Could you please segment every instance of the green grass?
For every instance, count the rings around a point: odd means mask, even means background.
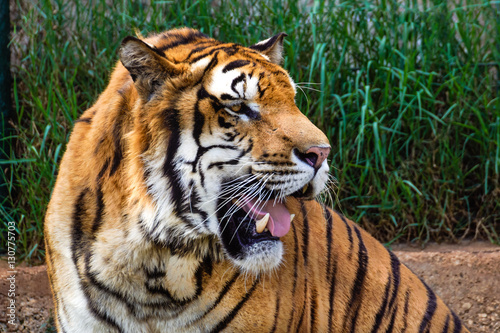
[[[218,39],[248,45],[282,31],[288,33],[285,43],[285,67],[306,94],[298,92],[297,105],[329,135],[333,147],[331,157],[332,173],[338,181],[336,208],[355,220],[384,242],[403,240],[427,242],[477,237],[500,242],[500,101],[499,97],[500,23],[500,1],[424,1],[419,5],[414,1],[345,1],[335,5],[316,0],[308,6],[274,0],[229,2],[145,1],[121,1],[109,6],[103,0],[89,0],[85,6],[79,1],[17,1],[12,17],[15,31],[11,46],[15,53],[13,66],[15,113],[13,121],[15,143],[7,153],[9,159],[0,162],[2,169],[9,181],[9,194],[0,209],[2,221],[17,220],[19,235],[19,258],[43,258],[43,217],[57,173],[57,169],[74,120],[93,103],[106,85],[111,69],[117,59],[117,49],[121,39],[137,30],[144,34],[182,26],[190,26]],[[1,231],[2,245],[7,232]]]

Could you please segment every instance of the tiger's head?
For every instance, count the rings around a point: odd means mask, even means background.
[[[219,42],[191,29],[179,29],[142,40],[128,36],[121,44],[120,59],[138,94],[133,109],[134,122],[131,159],[136,159],[142,171],[141,178],[152,203],[151,207],[141,212],[140,221],[142,230],[151,240],[170,247],[173,251],[196,252],[202,255],[216,251],[242,269],[256,274],[271,270],[280,264],[283,253],[281,238],[289,232],[293,216],[286,207],[287,197],[312,199],[324,189],[328,176],[327,158],[330,148],[327,137],[303,115],[294,102],[296,91],[294,82],[280,65],[283,39],[286,35],[282,33],[247,48],[236,44]]]

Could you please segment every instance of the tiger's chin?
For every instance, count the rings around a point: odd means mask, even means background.
[[[233,263],[241,270],[257,276],[261,274],[271,272],[279,266],[282,261],[283,253],[283,243],[279,240],[275,240],[273,241],[263,241],[246,247],[239,257],[230,257]]]

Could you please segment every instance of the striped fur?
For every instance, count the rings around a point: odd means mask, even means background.
[[[391,253],[358,226],[313,199],[324,189],[328,174],[328,139],[294,106],[295,84],[280,66],[283,33],[248,48],[211,39],[194,30],[180,28],[141,40],[130,37],[125,39],[120,50],[120,58],[108,86],[96,102],[75,124],[46,215],[45,236],[48,271],[54,297],[56,322],[59,332],[355,332],[467,332],[455,314],[420,280]],[[284,228],[255,233],[255,211],[259,209],[270,211],[275,225]],[[244,207],[245,198],[254,203]],[[276,206],[286,213],[275,213]]]

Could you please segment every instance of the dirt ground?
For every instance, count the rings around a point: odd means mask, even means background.
[[[476,242],[476,243],[456,245],[429,245],[423,250],[407,246],[397,245],[392,248],[398,257],[418,275],[426,281],[460,317],[471,332],[500,332],[500,247],[486,243]],[[7,304],[10,283],[7,279],[11,274],[4,259],[0,263],[0,294],[2,299],[0,311],[0,332],[55,332],[52,322],[53,308],[48,280],[45,266],[25,267],[18,267],[16,277],[16,327],[8,327]]]

